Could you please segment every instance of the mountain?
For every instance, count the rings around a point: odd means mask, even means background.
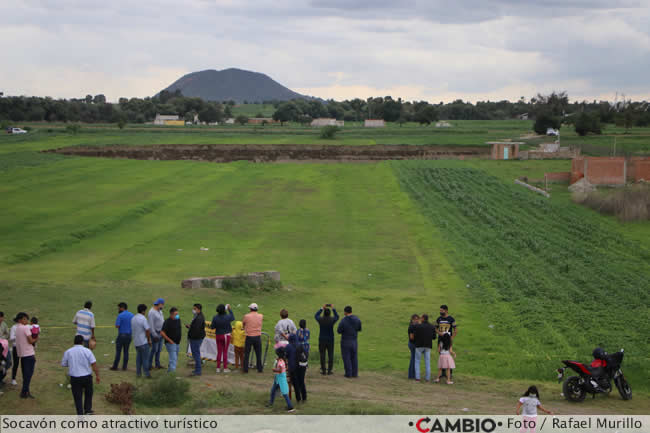
[[[230,68],[219,71],[215,70],[207,70],[191,73],[183,76],[164,90],[172,92],[179,89],[184,96],[191,97],[198,97],[211,101],[222,101],[233,100],[238,103],[247,102],[258,102],[274,100],[287,100],[301,98],[309,99],[310,97],[299,94],[283,86],[264,74],[234,68]]]

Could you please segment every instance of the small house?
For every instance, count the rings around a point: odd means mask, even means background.
[[[385,121],[382,119],[366,119],[364,122],[364,127],[370,127],[374,128],[379,127],[385,127]]]

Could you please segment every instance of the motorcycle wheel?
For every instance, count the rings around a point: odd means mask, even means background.
[[[575,402],[582,402],[586,396],[586,392],[579,382],[580,378],[576,376],[573,376],[566,379],[563,384],[563,393],[565,397],[568,401]]]
[[[622,375],[620,376],[614,380],[617,388],[623,400],[630,400],[632,397],[632,392],[631,388],[623,376]]]

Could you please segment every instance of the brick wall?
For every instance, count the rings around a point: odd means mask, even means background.
[[[632,181],[637,182],[642,179],[650,182],[650,157],[632,157],[628,166],[628,180]]]
[[[650,157],[633,157],[627,160],[623,157],[580,157],[572,159],[572,168],[570,176],[570,183],[572,184],[584,177],[591,183],[595,185],[623,185],[627,182],[637,182],[641,179],[650,180]]]

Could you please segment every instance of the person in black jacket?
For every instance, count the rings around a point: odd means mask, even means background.
[[[361,321],[357,316],[353,315],[351,306],[346,306],[344,309],[344,313],[345,317],[341,320],[336,331],[341,335],[341,351],[344,364],[345,376],[347,378],[354,378],[358,377],[358,355],[357,334],[362,330]]]
[[[339,319],[339,315],[332,304],[325,304],[315,315],[315,319],[319,324],[320,328],[319,341],[319,350],[321,369],[321,374],[323,375],[327,374],[331,376],[333,367],[335,337],[334,332],[334,325]],[[325,361],[326,352],[327,352],[328,360],[327,370],[326,372]]]
[[[193,358],[195,362],[195,368],[191,375],[192,376],[200,376],[202,372],[200,347],[206,335],[205,330],[205,320],[202,311],[202,305],[197,303],[193,305],[193,313],[194,317],[189,325],[184,325],[189,328],[188,337]]]
[[[219,304],[216,309],[217,313],[213,318],[210,326],[215,332],[216,346],[217,350],[216,367],[216,372],[220,373],[221,363],[223,363],[223,373],[231,372],[228,368],[228,353],[231,340],[232,327],[231,322],[235,320],[235,318],[230,305]]]

